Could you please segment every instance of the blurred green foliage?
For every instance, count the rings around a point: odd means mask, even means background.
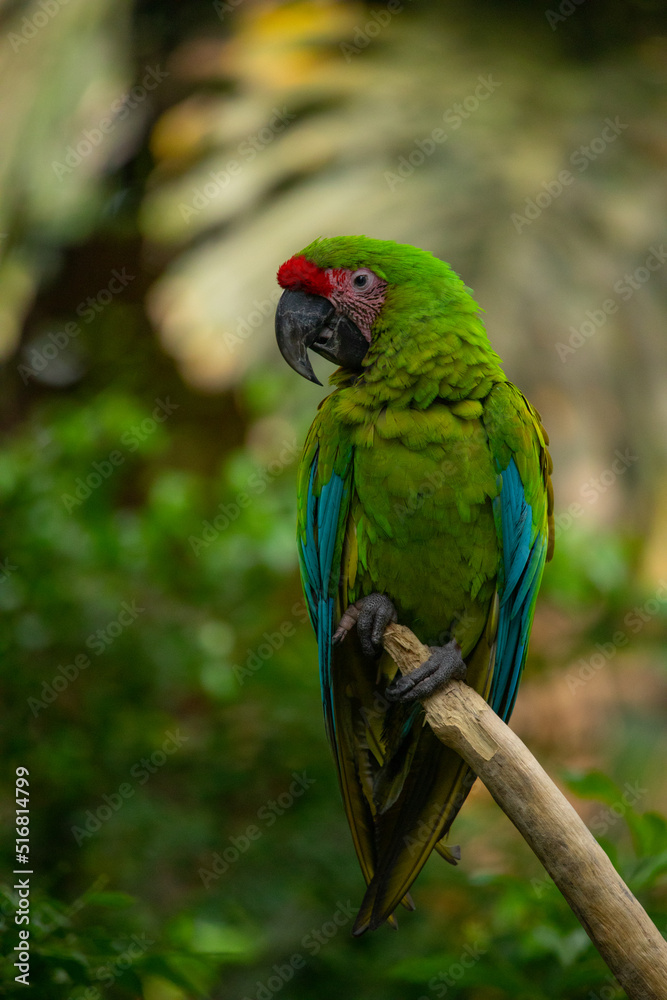
[[[294,539],[296,457],[318,399],[269,349],[221,391],[177,364],[149,322],[145,293],[179,255],[141,236],[141,205],[171,176],[184,176],[193,153],[155,170],[153,124],[179,107],[177,134],[196,123],[204,103],[169,61],[174,78],[102,160],[68,181],[65,201],[38,189],[38,158],[57,154],[85,122],[71,102],[80,92],[97,114],[116,93],[191,38],[238,40],[234,11],[212,11],[212,4],[141,3],[109,33],[109,5],[72,2],[53,19],[63,43],[43,32],[21,56],[24,73],[16,99],[31,143],[10,142],[2,187],[6,253],[1,259],[6,364],[0,392],[3,450],[0,456],[0,642],[6,725],[0,731],[3,887],[0,899],[0,988],[8,998],[24,996],[15,978],[14,769],[27,766],[30,784],[31,986],[43,1000],[184,1000],[189,997],[420,1000],[449,996],[467,1000],[589,1000],[620,995],[581,927],[519,836],[483,791],[474,792],[454,828],[464,859],[455,870],[434,857],[415,884],[417,912],[399,917],[400,927],[353,940],[349,932],[363,889],[323,732],[314,642],[300,593]],[[653,465],[651,475],[627,479],[633,517],[585,519],[563,528],[544,585],[527,673],[515,718],[517,729],[570,795],[662,932],[667,929],[665,786],[665,610],[645,572],[650,491],[662,473]],[[604,4],[597,19],[584,6],[554,40],[543,22],[533,30],[556,47],[558,61],[607,53],[621,43],[642,45],[655,31],[654,13],[621,25]],[[331,16],[316,45],[331,49],[341,22],[350,36],[383,5],[246,3],[252,11],[274,8],[299,18]],[[266,251],[241,198],[235,225],[221,232],[235,254],[234,231]],[[429,39],[439,4],[416,4],[405,29]],[[34,104],[30,84],[46,92],[49,44],[59,57],[50,105]],[[114,270],[126,267],[133,280],[111,302],[100,296]],[[270,181],[266,200],[309,187],[305,176]],[[5,4],[7,30],[38,13],[37,4]],[[328,107],[324,88],[301,101],[306,124]],[[211,303],[239,292],[225,275],[207,288]],[[81,65],[71,58],[77,30],[95,37]],[[520,364],[537,386],[544,366],[538,355]],[[551,429],[556,449],[567,430],[567,409]],[[250,60],[244,87],[272,67]],[[464,3],[451,16],[461,39],[467,30]],[[259,333],[236,351],[245,366]],[[353,70],[371,78],[376,53]],[[506,11],[490,3],[483,8],[498,22]],[[199,374],[207,367],[206,343],[198,348]],[[14,91],[0,89],[3,107],[13,107]],[[100,307],[90,315],[80,308],[91,295]]]

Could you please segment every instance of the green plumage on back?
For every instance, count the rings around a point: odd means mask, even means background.
[[[447,832],[474,778],[458,756],[423,727],[421,707],[388,701],[384,693],[397,671],[386,653],[378,660],[364,655],[355,630],[338,646],[331,647],[331,635],[347,606],[375,592],[389,597],[400,621],[431,647],[456,639],[467,667],[467,680],[507,719],[511,713],[522,668],[541,574],[552,544],[550,467],[546,436],[536,412],[503,374],[468,289],[447,264],[416,248],[356,236],[317,240],[289,263],[293,272],[316,274],[290,286],[325,292],[336,307],[361,325],[364,303],[356,310],[350,276],[365,268],[387,284],[369,330],[370,343],[359,371],[341,368],[330,379],[337,389],[322,402],[304,448],[299,477],[299,541],[305,592],[318,637],[327,730],[335,754],[345,806],[368,889],[355,926],[357,934],[388,919],[399,902],[412,906],[407,891],[432,849]]]

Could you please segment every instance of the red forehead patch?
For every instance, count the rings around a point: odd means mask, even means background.
[[[282,264],[278,271],[277,278],[279,285],[285,289],[296,290],[302,290],[325,297],[332,291],[331,281],[325,271],[301,255],[297,255]]]

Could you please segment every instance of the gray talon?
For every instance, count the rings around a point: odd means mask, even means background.
[[[461,656],[461,649],[456,641],[452,640],[444,646],[430,647],[431,654],[430,658],[409,674],[398,677],[384,693],[389,700],[408,703],[425,699],[452,679],[466,680],[466,666]]]
[[[387,596],[379,593],[373,593],[349,606],[342,616],[338,627],[333,637],[333,644],[341,643],[356,622],[361,647],[365,655],[375,657],[381,652],[383,635],[388,623],[397,621],[397,613],[395,607]]]
[[[382,649],[382,639],[386,628],[389,623],[397,621],[397,613],[395,607],[386,595],[374,593],[364,598],[359,614],[357,628],[363,653],[368,656],[378,656]]]

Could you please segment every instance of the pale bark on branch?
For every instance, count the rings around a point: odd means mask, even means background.
[[[427,723],[441,742],[453,749],[468,763],[542,863],[630,1000],[667,1000],[667,943],[621,878],[580,817],[519,738],[504,723],[477,692],[461,681],[453,681],[423,702]],[[384,646],[403,674],[408,673],[428,658],[429,652],[407,627],[391,624],[384,633]]]

